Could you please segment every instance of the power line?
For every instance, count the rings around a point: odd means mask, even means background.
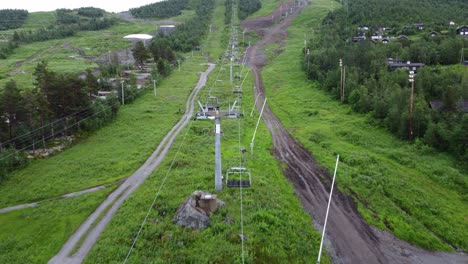
[[[81,120],[76,122],[67,128],[67,129],[72,127],[94,116],[100,113],[105,111],[110,108],[120,103],[116,103],[113,105],[109,106],[102,110],[92,115]],[[36,144],[31,144],[21,149],[17,150],[9,155],[6,156],[1,158],[0,161],[5,159],[22,151]],[[49,139],[60,133],[61,133],[67,130],[65,129],[63,129],[46,137],[43,139],[45,140]]]
[[[187,130],[171,163],[162,182],[159,187],[159,188],[152,202],[151,206],[150,206],[144,219],[132,244],[124,261],[124,264],[127,263],[127,262],[134,247],[139,237],[152,209],[166,181],[173,166],[182,147],[185,142],[187,136],[194,121],[195,120],[191,120],[189,126]]]

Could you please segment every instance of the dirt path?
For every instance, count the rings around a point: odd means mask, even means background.
[[[334,263],[468,263],[467,255],[438,252],[431,252],[420,249],[396,238],[390,234],[368,225],[357,211],[357,207],[352,198],[348,197],[337,191],[334,196],[327,225],[327,239],[326,243],[327,253],[331,255]],[[264,110],[263,118],[273,138],[274,148],[274,156],[287,165],[283,172],[294,185],[297,194],[301,199],[303,207],[312,217],[315,228],[321,231],[323,226],[331,181],[331,177],[325,169],[319,166],[310,153],[297,141],[290,135],[267,105]],[[265,93],[261,74],[261,70],[265,66],[266,58],[262,50],[267,44],[274,43],[280,44],[287,36],[286,30],[289,26],[291,21],[302,9],[298,8],[284,20],[274,25],[274,20],[279,21],[281,14],[281,10],[288,10],[295,5],[294,1],[284,4],[269,16],[244,21],[241,25],[250,30],[254,30],[263,38],[247,50],[247,63],[251,66],[255,80],[255,96],[260,95],[258,102],[263,102]],[[257,104],[258,110],[262,104]]]
[[[6,213],[12,211],[18,210],[26,208],[35,207],[41,204],[42,202],[66,198],[75,197],[80,195],[89,193],[93,192],[107,188],[107,186],[103,185],[101,185],[76,192],[65,194],[59,197],[49,199],[37,202],[26,204],[24,204],[2,208],[0,210],[0,214],[2,213]]]
[[[82,224],[63,246],[62,249],[48,263],[64,264],[81,263],[87,255],[118,209],[123,203],[145,180],[161,162],[164,158],[176,137],[188,123],[191,119],[194,113],[195,99],[198,92],[206,83],[208,74],[214,69],[215,64],[209,64],[209,68],[204,72],[202,72],[199,81],[187,100],[185,114],[160,143],[158,147],[142,166],[114,191],[107,198]]]

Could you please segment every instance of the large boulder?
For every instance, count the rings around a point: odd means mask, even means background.
[[[216,195],[214,195],[200,191],[196,191],[189,197],[185,201],[179,209],[173,219],[173,223],[186,227],[203,229],[209,226],[210,222],[210,214],[216,211],[219,207],[224,205],[224,202],[216,198]]]

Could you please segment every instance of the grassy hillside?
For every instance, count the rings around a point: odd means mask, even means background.
[[[149,214],[148,220],[138,241],[129,258],[129,263],[143,263],[147,262],[162,263],[239,263],[241,259],[241,238],[240,190],[236,188],[228,188],[220,192],[214,191],[214,148],[213,125],[212,121],[193,121],[177,140],[165,161],[120,209],[86,260],[85,263],[110,262],[119,262],[124,260],[153,199],[157,193],[156,202]],[[252,172],[252,187],[243,189],[243,219],[244,233],[247,238],[245,245],[245,263],[285,262],[304,263],[316,258],[320,236],[312,227],[310,217],[303,211],[290,183],[283,176],[276,160],[271,156],[272,140],[266,127],[262,123],[257,133],[254,155],[247,153],[246,165]],[[251,119],[249,115],[254,99],[252,95],[252,77],[250,74],[244,84],[244,92],[242,96],[242,108],[245,114],[244,119],[223,119],[221,123],[222,131],[223,170],[233,166],[239,166],[240,158],[239,146],[248,148],[258,116],[257,111]],[[227,204],[218,212],[213,214],[210,227],[203,230],[186,229],[174,225],[171,220],[177,209],[194,190],[205,190],[216,194]],[[208,91],[222,99],[225,107],[232,98],[232,87],[229,83],[229,71],[218,68],[219,73],[215,72],[210,77],[211,86],[204,90],[199,99],[205,101]],[[219,39],[214,38],[212,34],[224,38],[215,32],[208,36],[208,43],[203,46],[222,50]],[[223,24],[223,18],[215,15],[213,25]],[[217,12],[222,13],[223,5],[218,5]],[[324,256],[323,263],[329,263],[328,259]]]
[[[32,88],[34,79],[32,75],[37,64],[43,60],[48,60],[50,69],[60,73],[78,73],[83,72],[88,68],[96,68],[97,64],[92,60],[82,56],[79,52],[83,52],[87,56],[105,56],[109,51],[122,50],[128,48],[130,43],[122,38],[128,34],[145,33],[147,34],[156,31],[156,26],[150,23],[139,22],[135,21],[121,21],[109,29],[97,31],[81,31],[75,36],[64,39],[25,44],[16,49],[14,53],[4,60],[0,60],[0,90],[10,78],[16,79],[19,89],[25,89]],[[44,16],[53,16],[52,13],[45,13]],[[34,18],[36,13],[31,13],[29,16]],[[25,28],[27,28],[29,19],[25,23]]]
[[[324,12],[329,6],[329,1],[319,0],[305,9],[289,31],[289,38],[284,52],[264,70],[263,76],[271,106],[286,127],[314,156],[324,167],[333,167],[335,154],[339,153],[341,157],[340,172],[338,173],[337,184],[340,190],[353,196],[358,203],[360,211],[369,223],[394,233],[398,237],[425,248],[450,250],[454,247],[466,250],[468,246],[466,240],[468,236],[467,221],[468,208],[466,187],[468,182],[467,172],[458,167],[452,158],[420,144],[412,145],[396,139],[383,129],[375,127],[367,116],[353,113],[349,107],[340,104],[320,90],[316,82],[307,81],[300,65],[304,34],[309,34],[308,29],[317,26]]]

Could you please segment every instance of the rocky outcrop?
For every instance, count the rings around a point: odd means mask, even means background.
[[[210,222],[210,215],[218,210],[218,208],[224,205],[224,202],[218,199],[217,199],[216,195],[211,194],[200,191],[196,191],[189,197],[185,201],[179,209],[173,219],[174,223],[185,227],[203,229],[209,226]]]

